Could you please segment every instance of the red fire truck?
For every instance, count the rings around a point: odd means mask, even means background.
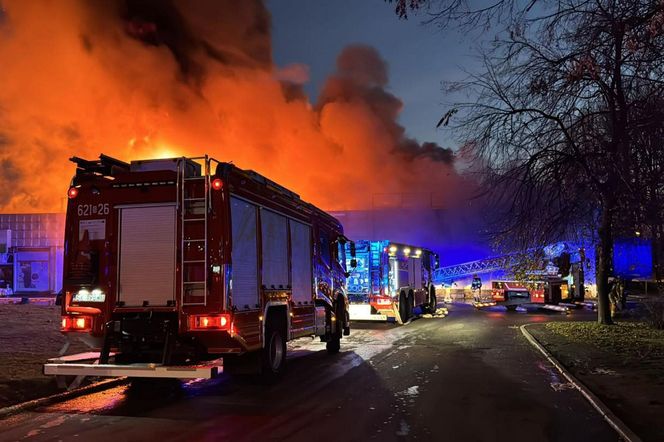
[[[511,311],[516,310],[517,307],[522,304],[527,304],[531,302],[531,297],[528,288],[522,283],[514,281],[492,281],[492,292],[491,290],[492,300],[498,305],[502,305]]]
[[[349,335],[348,303],[345,288],[346,265],[345,246],[348,242],[338,221],[285,188],[251,170],[244,170],[208,157],[134,161],[129,164],[103,155],[96,162],[72,157],[78,168],[69,190],[65,232],[64,297],[62,308],[62,332],[70,337],[79,337],[98,353],[51,359],[44,367],[44,374],[147,377],[198,378],[213,377],[243,354],[259,355],[257,366],[266,377],[277,377],[284,369],[287,340],[314,335],[326,342],[329,353],[339,352],[342,335]]]

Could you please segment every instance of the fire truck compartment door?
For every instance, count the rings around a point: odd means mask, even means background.
[[[418,289],[422,287],[422,267],[421,258],[409,258],[408,260],[409,286]]]
[[[254,309],[258,303],[258,267],[256,206],[238,198],[231,197],[232,259],[232,304],[239,310]]]
[[[286,289],[289,284],[288,266],[288,223],[286,217],[278,214],[266,209],[261,209],[261,235],[262,257],[262,284],[269,289]]]
[[[175,264],[176,242],[176,222],[175,205],[165,205],[161,206],[124,207],[120,209],[120,225],[119,300],[124,302],[126,306],[140,306],[147,301],[150,306],[165,306],[167,302],[175,299]]]
[[[293,220],[289,221],[290,227],[291,249],[292,255],[291,259],[292,267],[292,290],[294,302],[303,302],[307,303],[312,300],[313,289],[312,274],[311,227]]]

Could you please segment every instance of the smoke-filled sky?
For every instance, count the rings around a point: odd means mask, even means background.
[[[473,70],[480,67],[474,49],[481,37],[464,35],[453,27],[442,30],[433,25],[423,25],[422,21],[427,18],[427,10],[411,13],[406,21],[399,19],[394,10],[395,5],[382,0],[268,0],[267,4],[272,15],[273,33],[273,51],[275,62],[282,64],[305,61],[311,78],[304,88],[310,96],[315,97],[334,63],[335,56],[344,46],[358,42],[374,46],[388,63],[390,77],[389,90],[400,98],[405,105],[398,119],[411,135],[422,140],[433,140],[445,145],[453,145],[454,141],[447,130],[436,129],[435,125],[448,108],[445,103],[461,97],[448,95],[441,90],[441,81],[455,81],[465,78],[464,70]],[[473,4],[482,5],[487,2],[479,0]]]
[[[261,0],[120,0],[97,2],[82,0],[0,0],[0,212],[40,212],[60,210],[73,167],[67,160],[71,156],[96,158],[101,152],[124,160],[206,154],[255,170],[301,194],[306,199],[328,210],[370,208],[377,194],[434,194],[438,206],[456,205],[467,187],[454,169],[454,153],[430,140],[415,140],[399,118],[405,103],[390,86],[390,67],[377,49],[362,42],[319,53],[329,59],[328,72],[316,79],[316,96],[312,92],[306,59],[279,65],[274,58],[271,14]],[[376,8],[392,9],[380,1]]]

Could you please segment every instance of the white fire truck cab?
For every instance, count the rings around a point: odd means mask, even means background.
[[[347,252],[355,251],[356,263],[347,280],[347,289],[350,302],[350,320],[368,320],[406,322],[418,311],[435,313],[437,304],[436,293],[432,279],[433,271],[438,267],[438,256],[431,251],[423,248],[383,240],[379,241],[361,240],[347,244]]]
[[[252,171],[206,157],[133,161],[129,164],[103,155],[96,161],[72,158],[78,169],[70,187],[65,229],[64,290],[61,331],[67,336],[80,338],[96,351],[78,358],[70,356],[51,360],[43,367],[46,375],[73,375],[196,378],[213,377],[244,353],[259,355],[257,367],[266,377],[277,377],[283,370],[286,357],[286,341],[303,336],[319,336],[331,354],[339,351],[342,335],[349,335],[348,303],[345,289],[346,263],[342,252],[347,241],[338,220],[301,199],[297,194]]]

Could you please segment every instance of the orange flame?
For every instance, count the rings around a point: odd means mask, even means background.
[[[347,48],[339,57],[337,71],[330,76],[319,104],[309,102],[299,82],[306,80],[307,70],[298,65],[278,69],[270,63],[269,15],[260,0],[196,2],[197,7],[175,9],[176,23],[163,23],[130,0],[112,2],[13,0],[0,4],[0,85],[0,212],[62,211],[69,181],[75,168],[66,160],[71,156],[95,158],[101,152],[125,160],[206,154],[260,172],[327,210],[370,208],[374,194],[411,192],[457,194],[461,182],[451,163],[451,153],[436,146],[425,151],[419,144],[404,137],[404,130],[397,123],[401,101],[385,91],[388,73],[384,62],[371,47]],[[153,2],[156,8],[172,2]],[[233,9],[232,18],[223,14]],[[174,7],[185,3],[175,0]]]

